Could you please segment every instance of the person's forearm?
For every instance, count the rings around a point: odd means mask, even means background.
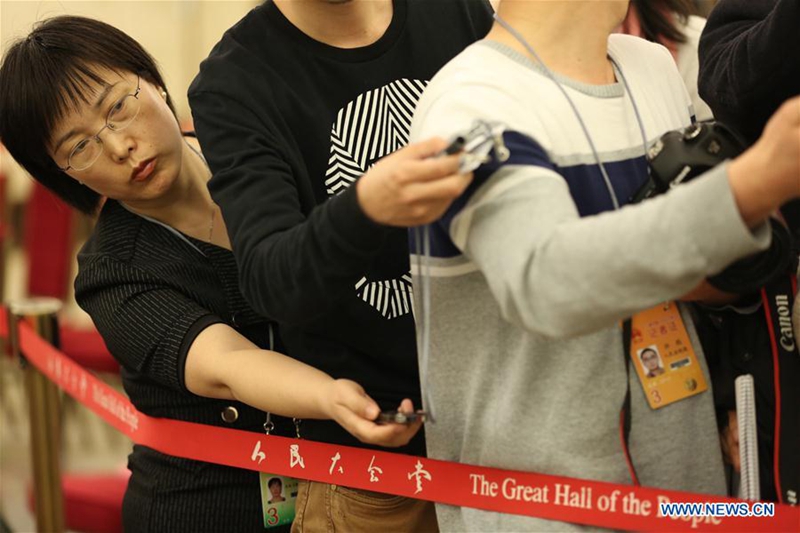
[[[794,98],[786,101],[770,119],[757,143],[729,164],[729,184],[742,220],[751,228],[759,224],[786,202],[796,199],[800,193],[800,98]]]
[[[274,124],[275,118],[263,109],[253,109],[232,98],[212,93],[192,93],[191,100],[197,133],[205,156],[214,173],[208,188],[216,203],[221,207],[239,269],[242,292],[252,307],[263,315],[285,324],[303,323],[323,314],[346,293],[353,293],[355,283],[363,276],[390,230],[372,222],[361,210],[354,190],[347,190],[312,209],[313,193],[300,165],[293,165],[294,152],[285,146],[287,141]]]
[[[231,398],[266,412],[288,417],[322,419],[330,418],[330,413],[327,393],[334,382],[333,378],[310,366],[274,351],[251,349],[230,352],[221,357],[225,362],[224,369],[219,377],[221,383],[229,392]]]
[[[355,293],[354,285],[365,273],[380,250],[389,228],[378,227],[357,211],[354,191],[347,191],[314,209],[308,218],[287,229],[280,229],[276,223],[265,223],[271,214],[261,214],[262,208],[254,205],[234,207],[226,221],[232,230],[232,244],[239,268],[242,292],[253,307],[262,314],[284,324],[298,324],[307,322],[325,314],[345,295]],[[260,194],[241,190],[242,195],[258,198]]]
[[[729,164],[729,181],[732,193],[742,219],[747,226],[752,228],[762,223],[784,202],[788,194],[783,192],[767,179],[754,179],[765,175],[764,169],[769,168],[770,161],[763,160],[759,151],[750,150]],[[797,186],[800,190],[800,181]]]
[[[735,294],[722,291],[714,286],[708,280],[704,280],[689,292],[678,298],[679,301],[688,302],[698,302],[707,305],[721,305],[732,304],[736,302],[741,298],[741,294]]]
[[[486,203],[477,202],[469,216],[454,220],[451,233],[457,246],[465,246],[465,252],[484,274],[505,318],[525,328],[549,337],[562,338],[596,330],[662,301],[681,297],[699,284],[706,275],[718,273],[732,261],[763,249],[769,243],[763,231],[754,236],[741,222],[726,182],[728,177],[723,167],[693,182],[677,188],[669,194],[638,205],[592,217],[579,218],[566,185],[555,174],[520,181],[519,186],[496,195],[484,194]],[[466,242],[459,243],[459,225],[471,219]],[[505,176],[505,183],[514,176]]]
[[[187,390],[202,397],[239,401],[262,411],[288,417],[312,419],[332,419],[362,441],[387,446],[398,446],[406,443],[419,430],[419,425],[388,428],[376,425],[374,421],[381,410],[359,384],[346,379],[334,379],[322,372],[296,360],[273,351],[259,349],[229,326],[218,322],[203,329],[191,344],[185,363],[185,385]],[[410,400],[403,400],[404,411],[414,410]]]

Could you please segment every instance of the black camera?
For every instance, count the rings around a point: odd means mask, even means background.
[[[414,423],[418,421],[425,422],[431,419],[427,412],[421,410],[407,413],[394,410],[389,411],[381,411],[375,422],[378,424],[404,424],[406,425]]]
[[[707,122],[694,124],[682,130],[665,133],[648,152],[649,180],[631,197],[631,203],[637,203],[666,192],[671,188],[694,179],[727,159],[735,158],[744,151],[746,145],[734,132],[720,123]],[[772,241],[769,250],[742,259],[731,265],[721,273],[708,279],[711,284],[722,291],[738,294],[747,294],[755,291],[777,277],[789,271],[794,260],[790,233],[781,221],[772,217],[770,225],[772,232]]]

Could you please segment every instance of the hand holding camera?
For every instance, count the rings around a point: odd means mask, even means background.
[[[413,403],[410,399],[404,399],[394,412],[398,416],[404,416],[402,423],[386,420],[376,402],[369,397],[361,386],[354,382],[346,379],[338,379],[330,382],[328,391],[320,397],[325,399],[321,408],[326,414],[363,442],[388,447],[396,447],[406,445],[420,429],[424,420],[421,412],[415,411]]]
[[[733,159],[728,172],[732,191],[743,220],[751,229],[775,213],[782,204],[800,196],[800,97],[787,102],[772,118],[760,140],[745,152],[745,143],[731,130],[719,123],[703,123],[693,125],[683,130],[668,132],[652,147],[647,155],[650,168],[650,179],[630,200],[635,203],[666,192],[671,188],[695,178],[728,159]],[[763,252],[737,261],[720,274],[708,280],[713,289],[687,295],[686,300],[700,299],[704,301],[725,295],[744,294],[752,292],[790,269],[794,258],[790,233],[781,220],[773,218],[770,225],[772,237],[770,248]]]

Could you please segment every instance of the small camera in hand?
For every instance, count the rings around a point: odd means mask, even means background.
[[[390,411],[382,411],[375,422],[378,424],[404,424],[406,425],[414,423],[418,421],[424,422],[428,420],[428,414],[424,411],[404,412],[392,410]]]

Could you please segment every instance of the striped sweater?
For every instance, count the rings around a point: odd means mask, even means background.
[[[619,418],[627,383],[619,321],[641,310],[680,296],[734,260],[768,245],[768,237],[761,227],[754,235],[741,221],[723,167],[660,198],[614,212],[611,195],[579,123],[557,85],[525,57],[496,42],[482,41],[468,48],[435,76],[421,99],[412,128],[414,141],[434,135],[448,137],[469,127],[475,119],[501,121],[509,127],[503,138],[512,155],[503,164],[493,161],[476,169],[473,183],[431,230],[431,355],[427,367],[421,365],[424,386],[438,421],[427,427],[429,457],[627,484],[631,480],[620,443]],[[558,78],[580,112],[608,172],[614,194],[622,206],[647,177],[643,133],[649,144],[667,131],[689,125],[692,113],[689,99],[671,56],[664,48],[633,37],[614,34],[609,40],[609,55],[616,66],[619,83],[603,86],[587,85],[562,77]],[[724,493],[723,470],[710,391],[653,411],[648,406],[634,372],[630,380],[632,403],[631,454],[642,485],[712,493]],[[437,512],[443,531],[560,530],[575,525],[440,505]],[[683,315],[705,373],[707,369],[688,315]],[[636,119],[632,99],[642,116],[642,129]]]

